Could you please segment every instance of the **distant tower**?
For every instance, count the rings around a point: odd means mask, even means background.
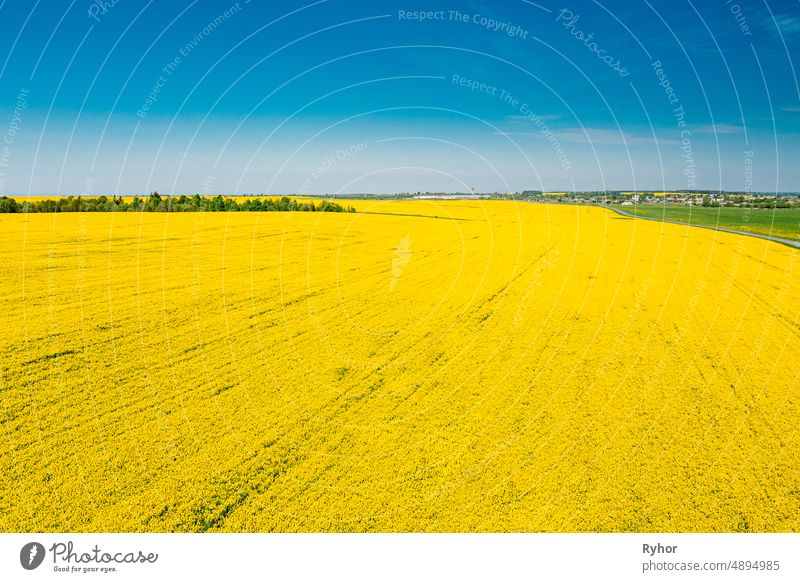
[[[470,186],[471,195],[475,196],[475,188],[474,186]]]

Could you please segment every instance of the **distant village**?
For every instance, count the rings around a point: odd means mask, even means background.
[[[536,202],[583,204],[597,204],[631,206],[636,204],[659,205],[667,204],[676,205],[710,207],[796,208],[800,208],[800,193],[767,193],[710,191],[706,190],[690,191],[598,191],[552,192],[529,190],[520,192],[490,193],[438,193],[428,192],[406,193],[384,197],[391,198],[422,199],[505,199],[528,200]]]

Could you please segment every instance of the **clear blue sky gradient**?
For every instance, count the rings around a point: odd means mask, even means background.
[[[794,0],[592,2],[460,1],[344,2],[172,1],[0,0],[0,194],[140,194],[156,189],[165,193],[330,193],[426,191],[490,191],[600,189],[712,189],[774,191],[800,191],[800,70],[800,2]],[[420,11],[435,17],[421,21],[410,14]]]

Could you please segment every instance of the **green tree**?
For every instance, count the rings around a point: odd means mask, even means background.
[[[14,213],[18,212],[19,206],[15,199],[5,196],[0,197],[0,212],[5,213]]]

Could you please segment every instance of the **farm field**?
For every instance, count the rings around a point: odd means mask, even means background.
[[[307,531],[800,532],[800,251],[765,240],[620,216],[604,208],[491,201],[358,201],[358,213],[68,213],[0,216],[0,282],[4,332],[0,340],[0,532]]]
[[[668,205],[637,205],[625,207],[623,211],[640,216],[680,221],[690,224],[727,228],[754,233],[800,241],[800,209],[767,209],[724,207],[715,208],[711,207]]]

